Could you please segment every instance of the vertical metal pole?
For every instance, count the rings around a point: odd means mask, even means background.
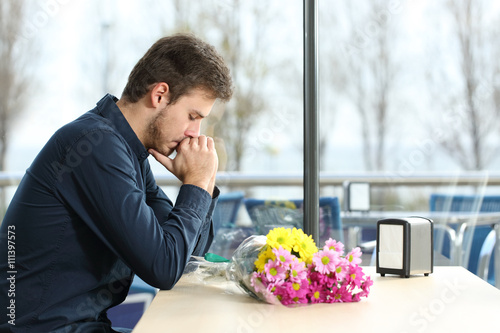
[[[304,0],[304,9],[303,13],[304,17],[304,232],[311,235],[317,244],[319,244],[319,153],[318,126],[319,122],[318,115],[318,70],[317,21],[318,11],[317,0]]]

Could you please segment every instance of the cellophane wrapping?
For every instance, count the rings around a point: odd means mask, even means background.
[[[265,288],[258,288],[264,291],[257,292],[251,283],[252,274],[255,268],[255,262],[261,250],[266,244],[266,236],[260,235],[254,235],[245,239],[234,252],[232,257],[229,262],[211,262],[202,257],[192,256],[185,269],[186,278],[193,279],[198,282],[205,283],[224,282],[229,281],[234,283],[244,292],[258,300],[273,304],[281,304],[277,298],[271,293],[266,291]]]

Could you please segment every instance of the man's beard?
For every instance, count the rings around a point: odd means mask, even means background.
[[[150,123],[148,127],[149,129],[148,134],[149,132],[149,138],[148,142],[150,147],[146,148],[152,148],[164,155],[167,156],[171,155],[175,150],[173,149],[164,150],[162,143],[162,132],[160,124],[161,120],[165,118],[165,114],[167,107],[163,108]]]

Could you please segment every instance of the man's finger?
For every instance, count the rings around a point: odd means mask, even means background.
[[[161,164],[168,170],[173,173],[173,160],[170,158],[160,153],[153,149],[149,149],[149,153]]]
[[[200,135],[198,138],[198,145],[201,147],[206,147],[207,145],[207,137],[204,135]]]
[[[211,137],[207,137],[207,148],[208,146],[209,150],[213,150],[215,147],[215,143],[213,138]]]

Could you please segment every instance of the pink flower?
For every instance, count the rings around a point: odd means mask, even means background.
[[[327,300],[331,303],[350,302],[352,301],[352,296],[350,292],[347,289],[345,285],[343,285],[339,287],[334,287],[329,295],[329,299]]]
[[[311,303],[322,303],[326,301],[327,295],[328,295],[327,290],[324,286],[320,284],[315,283],[310,285],[309,290],[307,296]]]
[[[360,294],[360,297],[366,297],[368,296],[370,292],[370,288],[373,284],[373,280],[371,280],[370,276],[367,276],[365,281],[361,284],[362,291],[358,294]]]
[[[280,302],[276,298],[273,292],[275,285],[268,282],[263,272],[254,272],[251,277],[250,281],[254,291],[257,294],[267,302],[271,304],[277,304]]]
[[[361,296],[360,293],[357,293],[352,295],[352,299],[351,302],[359,302],[361,300]]]
[[[298,282],[304,279],[307,279],[308,271],[304,262],[300,261],[296,258],[295,257],[290,266],[289,275],[289,277],[290,281],[294,282]]]
[[[253,273],[250,280],[251,285],[254,289],[256,293],[258,293],[266,289],[265,285],[263,284],[264,282],[262,279],[262,274],[258,272],[253,272]]]
[[[289,252],[291,251],[282,248],[281,244],[278,248],[273,248],[272,251],[276,257],[276,262],[281,263],[284,267],[288,267],[296,257]]]
[[[287,292],[290,299],[290,303],[288,304],[297,304],[308,303],[307,297],[306,297],[309,291],[309,282],[305,279],[299,282],[289,282],[285,284],[286,292]]]
[[[314,254],[313,255],[313,263],[315,266],[315,270],[323,274],[328,274],[331,272],[335,271],[337,265],[339,261],[339,254],[333,250],[321,250]]]
[[[267,291],[274,294],[276,290],[276,288],[280,287],[285,281],[284,280],[280,280],[276,282],[268,282],[266,288]]]
[[[357,287],[361,287],[362,282],[364,275],[364,274],[361,267],[357,266],[351,266],[350,269],[349,273],[346,280],[348,283],[353,285]]]
[[[310,267],[308,271],[308,277],[311,282],[311,283],[324,284],[328,281],[328,276],[320,273],[315,270],[315,266],[314,265],[310,265]]]
[[[340,258],[339,262],[336,267],[334,272],[337,281],[340,281],[345,279],[349,271],[348,269],[349,267],[349,263],[347,259],[345,258]]]
[[[276,287],[274,293],[281,303],[285,305],[296,304],[308,303],[307,295],[309,290],[309,283],[306,279],[299,282],[292,282],[288,281]]]
[[[344,251],[344,244],[335,240],[331,238],[329,238],[325,243],[324,250],[332,250],[339,253],[339,255],[343,255]]]
[[[357,247],[353,249],[346,255],[346,258],[352,266],[353,265],[359,265],[361,262],[361,255],[362,255],[361,251],[359,247]]]
[[[282,266],[279,262],[271,260],[269,260],[267,264],[264,265],[265,277],[272,283],[280,280],[284,280],[286,277],[286,268]]]

